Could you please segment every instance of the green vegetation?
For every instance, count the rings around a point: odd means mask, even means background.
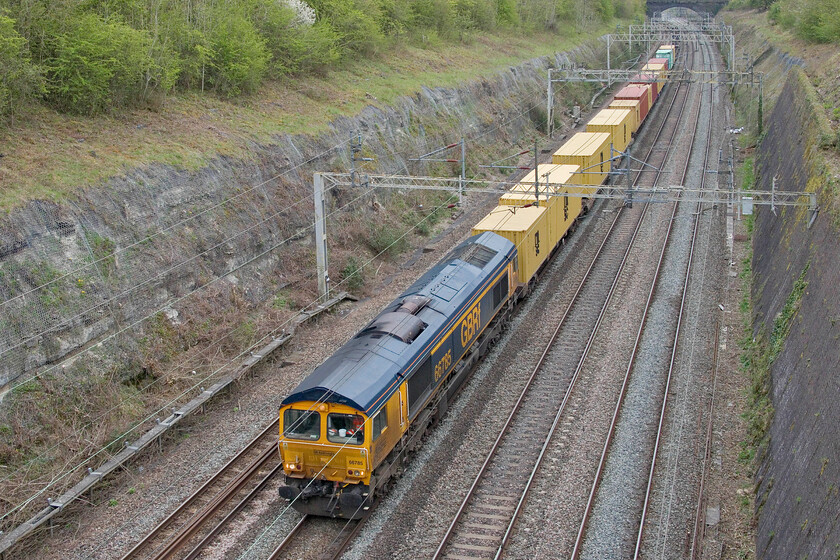
[[[763,10],[768,10],[768,18],[774,24],[778,24],[785,28],[793,30],[799,37],[808,41],[824,43],[840,41],[840,6],[836,0],[738,0],[730,3],[730,8],[757,8]]]
[[[26,47],[27,40],[19,34],[15,28],[15,21],[5,16],[0,11],[0,117],[12,117],[19,113],[26,104],[46,92],[41,68],[32,63],[30,55]]]
[[[782,350],[790,330],[793,319],[799,309],[807,284],[805,280],[810,264],[808,262],[795,282],[784,306],[774,320],[769,337],[763,331],[753,337],[752,325],[748,323],[745,329],[745,335],[741,342],[743,352],[741,358],[742,369],[749,376],[750,384],[748,396],[748,410],[742,415],[748,424],[747,440],[741,443],[742,449],[739,457],[742,462],[754,466],[756,455],[766,444],[769,428],[774,411],[770,397],[771,381],[770,374],[771,366]]]
[[[291,295],[288,291],[282,290],[275,295],[272,301],[272,308],[279,310],[283,310],[294,309],[295,307],[294,301],[292,300]]]
[[[347,259],[345,266],[341,269],[340,278],[344,289],[353,292],[357,291],[364,286],[365,279],[363,273],[363,267],[355,257],[352,256]]]
[[[96,267],[106,279],[111,277],[116,271],[116,259],[115,254],[117,249],[114,241],[91,230],[85,230],[85,235],[91,251],[93,260],[96,262]]]
[[[310,0],[308,4],[300,0],[196,0],[190,3],[173,0],[35,0],[10,4],[0,15],[0,116],[14,116],[31,100],[40,98],[61,112],[90,115],[126,107],[153,106],[173,90],[211,91],[225,98],[255,92],[268,77],[320,72],[341,67],[359,57],[373,58],[400,43],[417,44],[470,41],[474,33],[516,28],[531,31],[556,31],[562,21],[584,26],[610,21],[615,15],[629,17],[641,9],[639,0],[518,0]]]
[[[377,255],[384,254],[392,258],[394,258],[408,249],[409,245],[404,228],[386,223],[381,224],[371,224],[368,231],[367,242],[371,250]]]
[[[754,158],[747,156],[738,171],[739,182],[742,190],[751,190],[755,188],[755,173]]]
[[[807,263],[799,277],[794,283],[792,290],[784,306],[773,322],[773,327],[770,338],[770,363],[774,362],[781,350],[790,330],[793,317],[798,312],[807,283],[805,278],[811,263]]]

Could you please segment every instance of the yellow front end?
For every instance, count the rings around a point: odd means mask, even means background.
[[[280,408],[280,441],[279,448],[285,474],[292,479],[311,479],[346,484],[370,484],[370,423],[365,415],[348,406],[334,403],[300,402]]]

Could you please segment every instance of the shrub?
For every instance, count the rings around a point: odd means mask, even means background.
[[[296,13],[285,6],[272,2],[267,2],[275,7],[263,11],[255,20],[255,24],[261,35],[266,38],[266,46],[271,53],[273,70],[281,74],[289,74],[312,71],[322,72],[340,59],[339,35],[330,25],[323,21],[319,21],[312,24],[302,22]]]
[[[372,0],[311,0],[310,4],[315,8],[317,15],[329,24],[338,36],[342,56],[351,52],[369,55],[377,51],[383,42],[384,36],[378,24],[382,18],[381,11],[376,1]]]
[[[483,0],[455,0],[454,3],[456,26],[461,30],[467,30],[478,29],[487,30],[496,27],[496,17],[495,6],[490,3]]]
[[[408,1],[404,0],[380,0],[379,5],[380,9],[378,23],[379,27],[386,36],[395,37],[403,35],[410,26],[412,14],[411,7]]]
[[[513,0],[496,0],[496,17],[499,25],[508,26],[513,26],[519,24],[519,17],[516,11],[516,8]]]
[[[341,280],[345,288],[350,291],[357,291],[363,287],[365,281],[362,267],[355,257],[350,256],[348,259],[344,267],[341,271]]]
[[[162,67],[153,60],[150,54],[154,47],[147,32],[134,29],[119,21],[105,19],[95,14],[83,14],[68,24],[68,29],[54,38],[52,57],[48,64],[48,98],[58,109],[75,113],[90,114],[144,100],[153,89],[170,90],[178,73],[174,67]]]
[[[443,37],[450,37],[454,35],[455,28],[453,27],[454,15],[451,11],[450,4],[447,0],[417,0],[411,5],[412,15],[411,21],[414,27],[426,30],[433,30]]]
[[[371,249],[377,254],[384,253],[391,257],[395,257],[408,249],[408,242],[402,232],[398,227],[388,224],[372,224],[369,231],[368,242]]]
[[[208,64],[209,68],[207,84],[225,96],[233,97],[242,93],[251,93],[259,87],[265,75],[270,57],[264,41],[257,32],[253,24],[240,13],[233,12],[226,15],[218,14],[215,19],[217,26],[209,33]]]
[[[40,96],[44,91],[44,83],[40,68],[32,64],[26,45],[26,41],[15,29],[13,19],[0,15],[0,117],[14,117],[27,102]]]

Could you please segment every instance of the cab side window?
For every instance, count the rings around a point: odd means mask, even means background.
[[[372,419],[372,440],[376,441],[383,431],[384,432],[387,427],[387,410],[384,406]]]

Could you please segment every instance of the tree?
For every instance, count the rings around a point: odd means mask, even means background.
[[[321,72],[340,59],[339,37],[333,28],[324,21],[315,21],[314,11],[310,14],[302,6],[294,10],[284,3],[273,0],[257,0],[251,18],[272,56],[272,69],[279,74],[290,74],[310,71]]]
[[[52,57],[47,61],[48,77],[48,99],[60,110],[85,114],[91,114],[139,102],[145,99],[149,92],[157,88],[166,93],[173,86],[177,75],[177,68],[160,66],[151,56],[153,46],[147,32],[134,29],[118,20],[105,19],[96,14],[89,13],[78,16],[68,23],[68,30],[51,40]]]
[[[381,11],[378,3],[374,0],[310,0],[310,4],[316,11],[319,18],[324,20],[334,29],[338,36],[343,54],[352,52],[368,55],[373,54],[383,43],[384,35],[378,24],[382,19]]]
[[[26,103],[42,95],[45,91],[43,77],[40,68],[32,64],[27,47],[27,41],[15,29],[15,21],[5,16],[0,15],[0,117],[7,118],[14,118]]]

